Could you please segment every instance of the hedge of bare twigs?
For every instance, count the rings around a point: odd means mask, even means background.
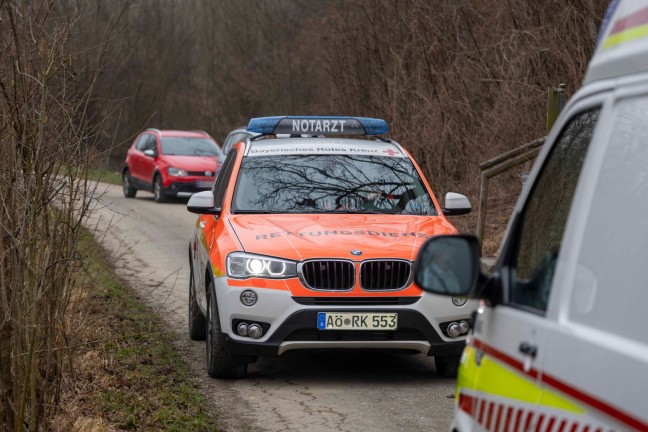
[[[105,58],[108,67],[96,85],[98,99],[91,108],[100,115],[115,111],[114,105],[103,101],[122,101],[119,112],[111,121],[119,122],[118,141],[124,144],[113,153],[116,169],[134,135],[146,127],[208,130],[218,141],[253,116],[298,114],[382,116],[392,125],[392,136],[413,152],[441,197],[448,189],[468,194],[475,205],[478,201],[479,163],[546,134],[547,88],[565,83],[570,96],[579,86],[595,45],[596,35],[607,1],[581,0],[512,1],[508,0],[217,0],[137,0],[124,10]],[[81,23],[90,29],[101,28],[115,12],[108,0],[95,0],[99,6],[85,9]],[[512,195],[518,194],[521,179],[513,177],[506,186]],[[88,31],[88,38],[99,37],[100,33]]]
[[[42,428],[56,404],[71,326],[65,318],[75,294],[82,262],[77,250],[79,227],[90,205],[88,186],[83,179],[94,137],[87,127],[98,128],[109,118],[106,128],[117,134],[103,137],[99,147],[109,153],[115,141],[122,144],[113,154],[116,168],[133,136],[145,127],[203,129],[220,139],[253,116],[292,114],[323,114],[385,117],[393,127],[393,136],[415,154],[439,195],[449,189],[467,193],[477,203],[478,163],[545,134],[546,88],[565,82],[569,93],[578,87],[595,43],[596,31],[607,2],[591,0],[512,1],[508,0],[270,0],[123,0],[0,0],[0,423],[13,430]],[[520,187],[513,179],[501,189],[514,199]]]
[[[83,262],[78,250],[80,228],[90,202],[89,184],[83,180],[88,160],[90,136],[86,127],[85,111],[89,78],[85,76],[80,86],[75,54],[70,48],[73,20],[53,13],[52,2],[0,0],[0,428],[7,430],[44,430],[57,405],[63,371],[70,365],[67,348],[74,337],[74,324],[67,314],[80,288],[80,278]]]

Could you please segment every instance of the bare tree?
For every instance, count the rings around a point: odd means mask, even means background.
[[[76,69],[77,55],[70,48],[70,39],[73,34],[74,17],[56,15],[52,2],[0,0],[0,151],[0,158],[3,168],[0,172],[0,419],[6,430],[43,430],[57,405],[67,345],[73,321],[69,315],[71,300],[80,289],[83,260],[78,247],[81,225],[89,206],[92,185],[85,180],[93,134],[85,111],[90,90],[85,83],[94,82],[94,76],[82,77]]]
[[[326,62],[333,89],[330,111],[357,112],[388,118],[395,136],[416,158],[439,192],[457,188],[467,192],[476,203],[479,176],[478,163],[516,146],[545,135],[546,88],[559,83],[566,83],[569,90],[578,88],[595,43],[592,27],[599,25],[605,5],[585,0],[526,2],[486,0],[466,2],[411,0],[357,0],[336,2],[332,44]],[[513,197],[502,207],[506,218],[519,188],[519,171],[499,180],[499,193],[492,194],[492,198]]]

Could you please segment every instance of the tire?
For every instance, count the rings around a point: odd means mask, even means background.
[[[137,189],[132,187],[132,184],[130,172],[127,168],[123,173],[122,178],[123,193],[126,198],[132,198],[136,196],[137,190]]]
[[[165,193],[161,176],[157,174],[154,179],[154,183],[153,188],[154,198],[155,202],[160,203],[166,202],[168,197]]]
[[[193,274],[193,270],[191,267],[190,272],[189,293],[188,316],[188,325],[189,335],[191,340],[200,341],[205,340],[207,327],[206,324],[206,320],[197,303]]]
[[[435,363],[437,374],[449,378],[453,378],[457,376],[457,372],[460,359],[460,356],[435,356]]]
[[[241,378],[245,376],[247,372],[247,362],[243,361],[227,352],[224,347],[224,336],[221,329],[216,298],[213,282],[210,282],[207,312],[206,337],[207,371],[209,375],[214,378]]]

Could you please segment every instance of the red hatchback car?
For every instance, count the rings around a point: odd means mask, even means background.
[[[210,190],[213,185],[215,174],[218,170],[218,157],[221,149],[211,136],[205,132],[199,131],[189,131],[146,129],[134,141],[128,151],[122,172],[124,197],[133,198],[138,190],[153,191],[155,202],[165,202],[168,197],[187,197],[196,192]]]

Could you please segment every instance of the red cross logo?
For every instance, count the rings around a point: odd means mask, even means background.
[[[383,150],[383,152],[388,154],[389,156],[393,156],[397,154],[398,154],[398,152],[391,149],[386,149],[388,150]]]

